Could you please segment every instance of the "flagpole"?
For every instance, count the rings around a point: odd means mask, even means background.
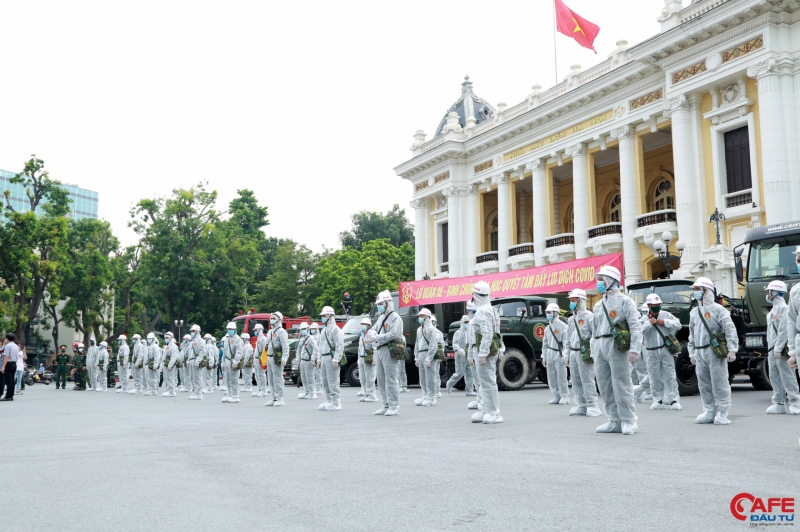
[[[557,55],[557,30],[556,9],[555,0],[553,0],[553,26],[554,30],[553,34],[554,38],[554,66],[555,82],[554,86],[558,84],[558,75],[557,71],[558,67],[557,62],[558,62]]]

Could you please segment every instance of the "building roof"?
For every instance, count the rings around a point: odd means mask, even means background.
[[[462,128],[467,127],[467,119],[474,116],[476,125],[492,117],[496,110],[487,102],[476,95],[472,89],[472,83],[467,74],[462,85],[462,91],[461,95],[455,103],[447,110],[436,131],[434,137],[440,136],[446,123],[449,113],[456,112],[459,116],[459,123]]]

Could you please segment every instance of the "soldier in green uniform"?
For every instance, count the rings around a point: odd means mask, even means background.
[[[113,351],[111,346],[108,346],[107,349],[109,356],[108,362],[107,377],[107,382],[114,388],[116,388],[116,379],[115,374],[117,370],[117,358]]]
[[[76,347],[73,348],[73,363],[75,370],[75,378],[74,376],[75,384],[73,390],[84,391],[86,390],[87,373],[86,360],[86,356],[83,352],[84,348],[84,344],[78,343]]]
[[[56,362],[57,364],[55,380],[56,384],[56,389],[66,389],[67,367],[69,361],[69,357],[66,352],[66,346],[61,344],[59,352],[56,356]]]

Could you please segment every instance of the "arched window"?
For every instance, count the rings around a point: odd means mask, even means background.
[[[490,251],[498,251],[498,219],[496,215],[492,220],[490,226],[490,244],[491,248]]]
[[[615,194],[611,201],[609,205],[610,218],[610,222],[614,222],[619,223],[621,218],[621,211],[620,207],[621,203],[621,199],[619,194]]]
[[[570,233],[574,232],[574,213],[573,206],[569,205],[567,209],[567,213],[565,217],[563,222],[564,228],[564,233]]]
[[[675,209],[675,196],[673,182],[669,179],[661,179],[654,190],[654,211],[659,211],[667,209]]]

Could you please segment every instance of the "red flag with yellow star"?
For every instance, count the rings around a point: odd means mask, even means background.
[[[562,0],[554,0],[557,28],[558,32],[574,39],[582,46],[590,49],[597,53],[593,46],[593,43],[600,29],[600,27],[581,17],[566,6]]]

